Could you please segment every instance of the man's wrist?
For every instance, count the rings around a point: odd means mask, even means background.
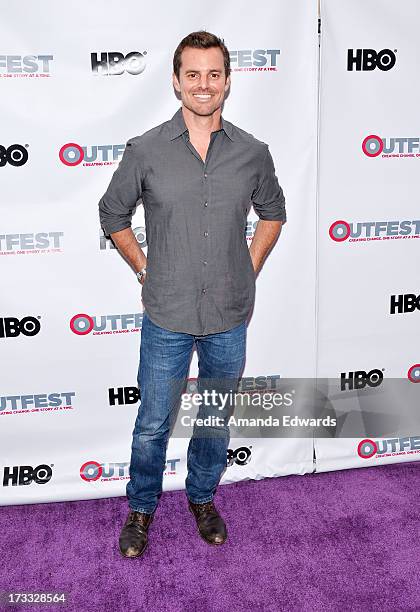
[[[141,282],[143,281],[146,274],[146,270],[147,270],[146,266],[145,266],[139,270],[136,274],[138,281]]]

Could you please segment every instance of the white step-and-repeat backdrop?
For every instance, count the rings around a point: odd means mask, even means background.
[[[4,1],[0,26],[1,192],[0,255],[2,287],[0,321],[1,377],[0,402],[0,504],[28,503],[124,495],[127,482],[132,432],[137,411],[135,391],[142,317],[141,290],[131,270],[99,228],[98,204],[122,155],[127,140],[170,118],[179,106],[171,85],[172,55],[178,43],[188,32],[204,28],[223,37],[230,51],[233,69],[231,90],[223,116],[269,144],[287,201],[288,223],[258,279],[256,304],[248,330],[246,377],[247,387],[269,388],[278,377],[314,377],[315,364],[317,97],[318,60],[317,3],[313,0],[270,0],[260,4],[218,0],[213,2],[150,3],[129,1],[119,8],[109,1],[74,2],[70,5],[44,0],[36,4],[25,2],[14,5]],[[223,483],[252,478],[314,471],[312,439],[232,439]],[[165,489],[184,488],[187,440],[170,439],[164,483]],[[139,243],[145,245],[144,218],[140,206],[132,223]],[[250,243],[258,217],[251,210],[246,236]],[[82,315],[91,323],[81,335],[76,320]],[[189,377],[197,376],[197,360],[195,354]]]
[[[272,389],[278,378],[328,377],[342,382],[335,397],[351,392],[356,380],[366,386],[394,377],[413,385],[420,380],[418,285],[415,281],[420,231],[416,198],[420,149],[416,116],[416,58],[419,54],[416,27],[420,13],[416,0],[405,0],[403,9],[389,0],[323,0],[320,81],[316,0],[270,0],[261,5],[236,1],[192,2],[151,4],[128,1],[118,12],[111,2],[73,2],[70,6],[45,0],[35,6],[28,2],[14,6],[4,2],[0,27],[1,191],[0,256],[2,288],[0,320],[1,381],[0,394],[0,505],[125,495],[132,433],[137,410],[136,379],[142,318],[141,289],[128,265],[100,230],[97,206],[124,151],[126,141],[171,117],[179,105],[171,85],[172,54],[179,41],[190,31],[204,28],[223,37],[232,55],[232,85],[223,116],[269,144],[286,198],[288,222],[257,280],[257,298],[249,326],[244,388]],[[223,482],[414,460],[420,458],[420,427],[402,438],[386,437],[376,439],[232,438]],[[187,439],[170,439],[164,482],[165,490],[184,488]],[[142,207],[138,208],[132,225],[140,245],[147,249]],[[258,217],[251,209],[246,238],[251,241]],[[197,377],[197,358],[193,356],[190,379]],[[91,324],[80,334],[79,317]]]
[[[321,42],[318,275],[318,376],[336,380],[335,397],[345,401],[360,390],[390,386],[393,379],[399,379],[395,401],[395,414],[400,413],[408,391],[404,388],[420,382],[420,292],[418,266],[420,251],[420,211],[417,195],[420,184],[420,127],[418,119],[418,100],[417,59],[420,53],[420,45],[417,33],[420,16],[420,4],[415,0],[396,3],[391,0],[321,0],[322,29]],[[315,439],[316,471],[369,466],[420,459],[420,413],[417,428],[388,435],[385,426],[382,437]],[[364,400],[360,397],[360,411],[364,410]]]

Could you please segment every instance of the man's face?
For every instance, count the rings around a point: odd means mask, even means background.
[[[220,48],[198,49],[186,46],[181,55],[181,63],[179,79],[173,74],[173,86],[181,95],[183,105],[195,114],[202,116],[209,116],[222,106],[223,101],[230,84],[230,76],[226,79],[225,75],[223,54]]]

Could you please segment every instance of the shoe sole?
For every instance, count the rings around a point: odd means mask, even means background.
[[[196,522],[196,525],[198,533],[203,540],[204,541],[208,544],[212,546],[220,546],[226,543],[227,539],[227,535],[226,538],[221,542],[211,542],[204,537],[200,531]],[[190,507],[189,510],[194,517],[195,520],[195,516]]]

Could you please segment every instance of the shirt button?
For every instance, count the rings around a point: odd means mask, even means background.
[[[205,231],[204,234],[205,237],[209,236],[208,235],[208,231]]]
[[[208,206],[208,202],[206,202],[208,201],[204,202],[204,206],[207,207]]]
[[[205,294],[206,293],[206,289],[204,289],[206,288],[202,289],[202,293]]]
[[[204,177],[205,179],[209,176],[208,175],[207,173],[204,173]]]
[[[201,262],[205,265],[207,265],[208,262],[206,261]]]

